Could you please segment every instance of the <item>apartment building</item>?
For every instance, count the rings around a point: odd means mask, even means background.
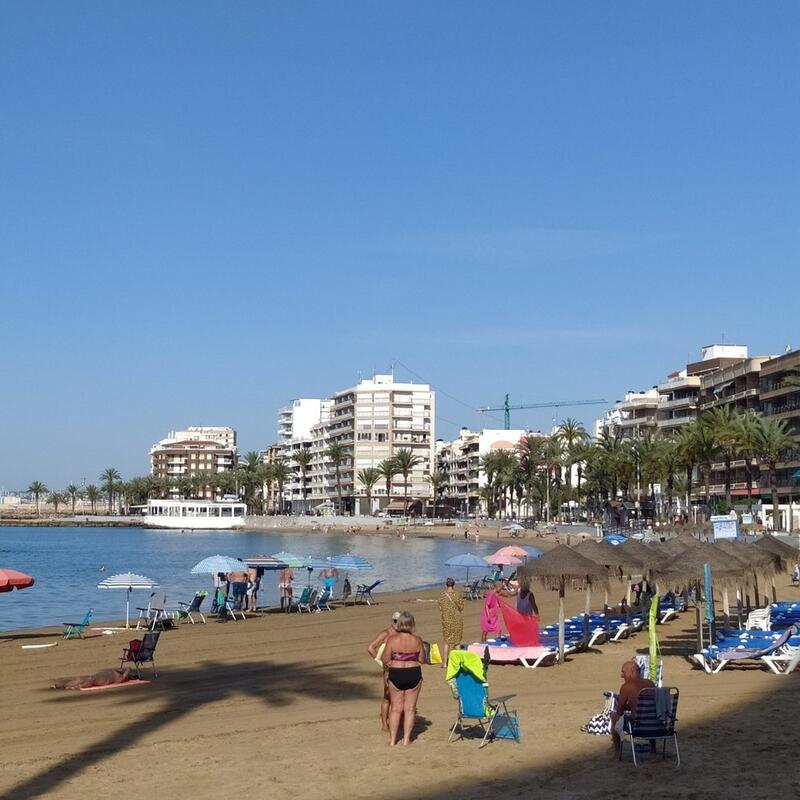
[[[446,442],[440,440],[436,442],[436,459],[437,467],[443,479],[443,484],[439,491],[442,503],[459,515],[479,514],[486,511],[485,503],[480,496],[481,489],[487,485],[487,476],[480,466],[482,456],[500,450],[514,450],[521,437],[527,434],[525,430],[485,429],[474,431],[462,427],[456,440]]]
[[[604,432],[611,434],[619,433],[626,438],[632,438],[649,430],[654,431],[657,427],[657,412],[659,407],[660,397],[658,389],[654,387],[646,391],[630,391],[625,394],[623,400],[617,402],[605,415],[602,419],[595,422],[594,429],[595,437],[599,436]]]
[[[173,479],[225,472],[235,469],[238,460],[235,429],[227,427],[190,427],[185,430],[172,432],[165,438],[156,443],[150,450],[150,471],[153,476]],[[203,496],[213,496],[213,490],[207,489]]]
[[[366,490],[357,477],[361,469],[378,467],[380,462],[391,458],[402,448],[409,449],[421,462],[410,472],[407,489],[409,499],[419,507],[431,494],[427,478],[433,462],[435,395],[429,385],[395,381],[392,375],[376,374],[319,402],[319,419],[309,426],[307,438],[289,436],[283,442],[284,456],[290,458],[296,449],[303,446],[312,453],[306,481],[309,508],[331,510],[338,504],[337,469],[329,454],[331,444],[341,444],[345,455],[338,467],[343,513],[368,514],[380,509],[401,510],[406,487],[402,475],[394,476],[388,494],[383,480],[373,487],[371,508],[367,507]],[[294,483],[285,490],[293,493],[288,499],[294,509],[298,506],[299,483]],[[284,408],[279,417],[279,433],[289,431]]]
[[[794,451],[786,454],[785,459],[778,463],[774,482],[778,490],[780,519],[775,529],[794,530],[800,527],[800,472],[800,351],[790,351],[783,355],[775,357],[762,364],[760,374],[760,393],[761,411],[766,417],[784,420],[790,434],[798,444]],[[771,500],[771,477],[766,468],[761,471],[761,495]],[[773,505],[769,502],[770,512]]]

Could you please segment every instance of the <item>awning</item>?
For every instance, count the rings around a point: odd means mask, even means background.
[[[734,381],[735,380],[731,380],[713,389],[713,394],[719,396],[726,389],[733,385]]]
[[[387,510],[404,510],[405,506],[403,501],[394,500],[389,502],[385,508]],[[409,505],[414,501],[411,499],[409,499]]]

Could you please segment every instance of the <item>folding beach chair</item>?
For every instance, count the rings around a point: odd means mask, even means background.
[[[139,612],[136,628],[138,630],[143,627],[152,631],[159,627],[164,630],[164,620],[167,619],[166,608],[167,598],[166,594],[161,594],[156,597],[156,593],[151,593],[150,597],[150,601],[147,608],[136,608]]]
[[[299,597],[292,597],[288,610],[289,611],[295,611],[302,612],[302,607],[307,607],[311,596],[312,590],[311,586],[307,586],[302,591]]]
[[[458,716],[451,729],[448,742],[452,741],[457,729],[462,740],[465,730],[480,730],[483,734],[479,749],[492,740],[499,738],[508,738],[520,743],[520,733],[516,711],[509,711],[506,702],[516,696],[512,694],[493,698],[488,698],[488,684],[463,663],[463,659],[472,656],[476,665],[483,665],[482,673],[485,677],[486,666],[477,655],[460,651],[452,651],[448,660],[448,674],[458,668],[454,680],[450,681],[455,693],[458,707]],[[461,665],[457,666],[460,659]]]
[[[68,639],[73,636],[77,636],[83,639],[83,633],[88,625],[93,614],[93,610],[91,607],[86,613],[82,621],[78,623],[72,623],[66,622],[62,623],[64,627],[63,638]]]
[[[120,668],[126,663],[130,663],[134,664],[137,673],[137,677],[141,677],[140,672],[141,665],[145,663],[150,662],[152,666],[154,679],[157,675],[156,667],[154,655],[161,632],[149,632],[144,634],[142,640],[134,640],[130,641],[128,647],[124,649],[120,664]]]
[[[465,584],[464,589],[464,600],[479,600],[479,588],[480,578],[476,579],[470,583]]]
[[[624,720],[619,757],[621,761],[624,742],[630,743],[634,766],[638,767],[636,741],[648,741],[653,748],[659,740],[663,742],[662,758],[666,758],[666,744],[670,739],[675,743],[676,767],[680,765],[680,756],[675,726],[679,692],[676,687],[648,688],[641,689],[637,698],[635,715],[631,717],[627,711]]]
[[[301,613],[305,612],[312,613],[316,606],[318,591],[317,589],[311,589],[306,596],[305,589],[302,597],[298,600],[297,605],[298,611]],[[302,603],[303,596],[307,597],[306,601]]]
[[[365,602],[369,605],[377,602],[372,595],[372,591],[383,581],[377,579],[372,585],[361,584],[357,585],[356,590],[355,603],[361,602]]]
[[[178,622],[187,619],[194,625],[195,621],[192,615],[195,613],[199,615],[201,620],[205,624],[206,620],[200,609],[208,592],[202,591],[196,593],[191,603],[179,602],[178,604],[180,607],[177,613]]]
[[[316,600],[312,605],[311,610],[314,612],[329,611],[333,610],[330,604],[332,594],[331,589],[327,588],[318,594]]]

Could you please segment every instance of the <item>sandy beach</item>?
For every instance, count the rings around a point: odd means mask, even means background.
[[[435,591],[381,597],[379,605],[342,608],[318,615],[259,614],[246,622],[185,626],[163,634],[158,649],[159,678],[151,683],[91,694],[48,689],[51,680],[115,665],[129,636],[125,631],[66,642],[57,638],[58,628],[0,635],[3,675],[2,796],[77,798],[118,795],[145,784],[149,795],[210,798],[254,791],[321,793],[329,797],[421,798],[523,796],[541,792],[552,798],[632,797],[697,798],[796,796],[800,785],[793,767],[795,705],[800,694],[797,674],[785,678],[759,670],[732,670],[713,677],[691,667],[684,657],[693,647],[693,614],[687,613],[660,629],[665,662],[665,682],[681,688],[679,726],[683,763],[680,769],[656,759],[635,770],[629,760],[621,764],[610,758],[610,739],[585,735],[578,728],[602,707],[602,690],[618,688],[620,662],[646,647],[646,635],[571,657],[564,665],[550,668],[492,667],[489,676],[491,694],[514,693],[523,733],[522,744],[499,740],[478,752],[477,741],[446,742],[456,706],[439,667],[426,667],[415,742],[390,749],[378,726],[381,674],[364,649],[395,608],[411,609],[424,639],[441,638]],[[467,603],[465,636],[477,640],[480,602]],[[539,589],[537,594],[545,621],[555,619],[555,594]],[[580,611],[582,595],[568,597],[568,612]],[[24,650],[22,645],[60,641],[50,649]]]

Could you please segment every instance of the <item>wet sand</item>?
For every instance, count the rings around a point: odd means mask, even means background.
[[[311,615],[262,614],[245,622],[183,626],[162,635],[157,652],[159,678],[148,684],[89,694],[47,689],[54,678],[116,666],[128,633],[64,642],[53,635],[57,629],[0,634],[3,768],[0,777],[2,797],[119,797],[135,791],[162,798],[217,798],[251,794],[356,798],[484,798],[541,796],[551,798],[664,798],[797,797],[800,789],[795,763],[796,709],[800,693],[800,672],[783,678],[762,670],[738,669],[711,676],[691,667],[684,657],[694,649],[693,612],[660,628],[666,684],[680,687],[679,735],[683,764],[677,771],[669,761],[649,760],[640,769],[611,759],[609,738],[588,736],[578,729],[602,707],[602,690],[618,688],[620,662],[647,648],[646,633],[572,657],[563,666],[535,669],[493,666],[489,672],[490,694],[517,694],[509,706],[519,711],[523,742],[496,741],[479,752],[477,740],[446,742],[456,705],[439,667],[426,667],[415,740],[409,748],[390,748],[377,723],[382,677],[364,648],[397,607],[413,611],[423,639],[441,639],[435,591],[380,597],[378,606],[340,608],[333,612]],[[470,641],[478,638],[479,602],[467,603],[465,634]],[[556,596],[539,588],[536,595],[545,621],[555,620]],[[568,612],[578,613],[583,607],[582,593],[568,596]],[[21,644],[60,643],[50,649],[22,650]],[[798,595],[781,579],[782,596]]]

